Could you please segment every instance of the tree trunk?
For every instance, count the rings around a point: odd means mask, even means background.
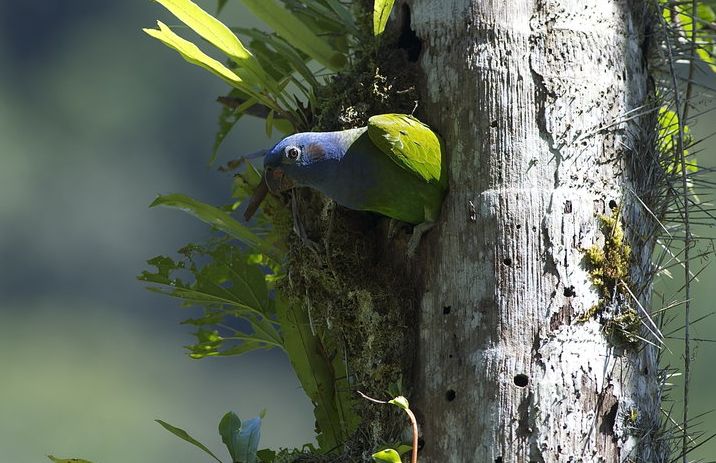
[[[666,443],[658,438],[660,395],[656,349],[636,336],[654,340],[642,307],[649,308],[654,223],[635,195],[652,190],[655,175],[653,149],[654,117],[634,115],[636,110],[649,104],[650,92],[645,52],[649,12],[638,2],[611,0],[546,0],[530,1],[410,0],[412,28],[423,43],[420,63],[427,84],[421,105],[428,122],[442,135],[448,148],[450,188],[439,224],[423,247],[425,275],[420,307],[417,363],[413,404],[422,426],[421,462],[583,462],[666,461]],[[606,289],[592,283],[584,251],[594,245],[601,250],[622,225],[632,249],[628,278],[615,277],[615,284]],[[613,321],[637,313],[636,329]]]

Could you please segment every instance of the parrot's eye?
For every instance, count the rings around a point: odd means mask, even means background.
[[[290,146],[286,148],[285,153],[286,157],[291,160],[296,160],[299,158],[300,152],[299,148],[298,148],[294,146]]]

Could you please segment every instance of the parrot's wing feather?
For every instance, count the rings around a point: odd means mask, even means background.
[[[371,117],[368,122],[368,133],[371,140],[378,148],[402,168],[412,173],[427,182],[437,184],[444,188],[446,184],[446,178],[442,164],[442,147],[440,139],[430,128],[412,116],[403,114],[384,114]]]

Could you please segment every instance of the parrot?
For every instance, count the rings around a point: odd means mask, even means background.
[[[413,255],[423,233],[431,228],[437,220],[448,186],[443,145],[436,133],[413,116],[405,114],[383,114],[370,117],[366,127],[330,132],[304,132],[291,135],[281,140],[263,156],[264,170],[262,179],[249,201],[244,218],[249,221],[268,192],[275,194],[297,187],[308,187],[320,191],[340,205],[353,210],[374,212],[415,226],[408,247],[408,254]]]

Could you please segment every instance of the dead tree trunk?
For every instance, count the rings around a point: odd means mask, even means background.
[[[665,446],[658,440],[660,395],[655,348],[639,338],[653,339],[643,307],[648,311],[654,223],[635,195],[650,188],[653,159],[650,143],[654,119],[639,109],[649,106],[650,94],[645,52],[649,14],[640,2],[613,0],[543,0],[533,1],[409,0],[412,26],[422,43],[420,62],[426,85],[422,109],[427,121],[443,135],[449,152],[450,191],[443,208],[441,221],[424,248],[426,273],[420,308],[418,359],[413,402],[422,425],[422,462],[658,462],[666,459]],[[625,276],[614,276],[611,284],[594,284],[584,252],[595,244],[602,250],[623,225],[630,248]]]

